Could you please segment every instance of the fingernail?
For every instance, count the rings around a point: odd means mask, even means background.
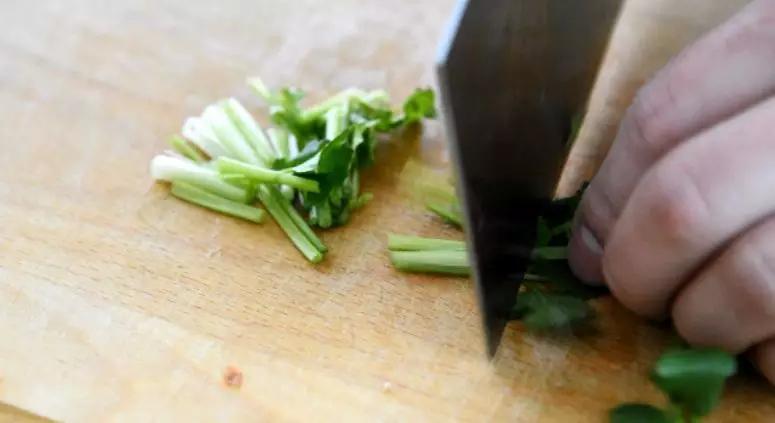
[[[603,253],[603,249],[600,243],[590,229],[585,224],[581,223],[576,228],[573,233],[569,246],[569,253],[568,257],[569,263],[576,276],[585,282],[594,285],[600,285],[603,281],[601,262]]]

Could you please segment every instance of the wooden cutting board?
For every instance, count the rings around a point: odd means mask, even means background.
[[[408,162],[447,167],[441,124],[435,122],[380,147],[379,165],[364,174],[364,185],[376,199],[353,217],[351,225],[322,234],[332,253],[317,268],[305,263],[273,222],[256,227],[178,202],[148,177],[148,162],[186,118],[220,97],[236,96],[267,120],[242,81],[256,73],[273,85],[298,84],[314,99],[351,85],[386,89],[400,100],[416,86],[433,84],[435,48],[455,2],[448,0],[221,1],[213,2],[126,0],[121,2],[40,0],[33,2],[3,2],[0,8],[0,396],[3,421],[31,419],[15,407],[64,421],[452,421],[602,421],[607,409],[623,401],[661,399],[645,378],[648,368],[661,349],[667,333],[637,319],[607,299],[599,302],[601,334],[578,339],[535,338],[512,324],[493,363],[485,361],[472,287],[466,279],[397,274],[388,266],[384,236],[389,231],[444,237],[461,237],[412,202],[402,172]],[[604,154],[620,116],[639,84],[682,46],[741,6],[742,0],[630,0],[619,25],[592,101],[591,113],[569,164],[562,190],[567,193],[594,171]],[[715,421],[764,421],[775,416],[772,391],[756,377],[741,377],[732,384]],[[241,387],[227,387],[223,375],[230,366],[243,374]]]

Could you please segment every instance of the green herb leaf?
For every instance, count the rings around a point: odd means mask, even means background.
[[[515,315],[520,318],[528,329],[534,331],[543,331],[574,327],[586,322],[593,314],[592,308],[582,299],[567,295],[546,293],[536,290],[522,291],[518,296],[513,311]]]
[[[415,122],[419,121],[424,118],[434,118],[437,114],[435,106],[435,95],[432,89],[416,89],[413,94],[408,97],[403,106],[403,115],[394,121],[394,126],[408,125]]]
[[[652,373],[652,380],[660,389],[666,393],[672,402],[693,416],[705,416],[716,406],[721,396],[726,379],[735,373],[737,369],[737,364],[733,356],[721,350],[709,348],[697,348],[695,349],[678,349],[670,350],[663,354],[657,362]]]
[[[610,423],[678,423],[680,420],[658,408],[647,404],[635,403],[627,403],[619,406],[611,410],[609,416]]]
[[[565,260],[534,260],[528,268],[527,273],[543,277],[551,282],[547,288],[555,293],[569,295],[583,299],[589,299],[598,297],[605,294],[608,291],[604,288],[593,287],[582,282],[574,275],[569,266]]]

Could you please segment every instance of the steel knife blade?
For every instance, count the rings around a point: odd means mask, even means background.
[[[514,304],[533,244],[537,219],[549,206],[567,155],[572,118],[583,113],[622,0],[461,0],[441,44],[437,68],[442,100],[442,109],[458,181],[458,193],[463,203],[468,251],[484,326],[487,352],[493,358]]]

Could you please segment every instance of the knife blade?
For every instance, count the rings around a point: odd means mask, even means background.
[[[621,0],[460,0],[441,45],[437,68],[442,101],[442,109],[458,180],[457,189],[462,202],[468,248],[489,358],[494,356],[518,293],[534,241],[537,218],[549,209],[567,153],[572,119],[583,112],[612,29],[619,12]]]

